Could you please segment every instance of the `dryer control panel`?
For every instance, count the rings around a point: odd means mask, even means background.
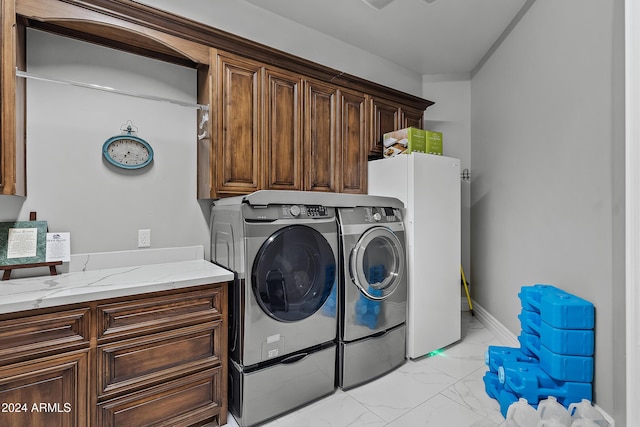
[[[379,223],[400,222],[402,221],[402,217],[399,209],[392,208],[386,207],[364,207],[365,215],[364,222]]]

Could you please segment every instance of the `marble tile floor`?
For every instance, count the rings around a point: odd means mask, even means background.
[[[498,403],[486,395],[482,378],[487,369],[484,363],[484,355],[488,345],[503,345],[474,317],[468,312],[462,312],[462,340],[446,348],[440,354],[409,361],[392,372],[371,382],[347,391],[338,390],[332,395],[261,425],[261,427],[461,427],[496,427],[504,425],[504,419],[500,413]],[[228,427],[237,427],[237,423],[229,413]]]

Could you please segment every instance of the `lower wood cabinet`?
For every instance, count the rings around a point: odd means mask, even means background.
[[[0,424],[4,427],[44,426],[51,427],[77,427],[90,425],[88,421],[90,410],[88,403],[88,350],[72,352],[0,367]]]
[[[227,421],[227,293],[226,284],[215,284],[173,291],[146,294],[63,307],[0,315],[0,426],[61,426],[184,426],[214,423],[224,425]]]

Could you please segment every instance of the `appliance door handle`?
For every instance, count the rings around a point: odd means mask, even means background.
[[[285,280],[283,273],[279,269],[268,271],[266,279],[267,289],[269,298],[269,302],[272,308],[279,311],[288,312],[288,304]]]

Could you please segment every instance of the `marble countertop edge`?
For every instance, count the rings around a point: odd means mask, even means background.
[[[184,261],[128,267],[66,273],[54,276],[43,276],[0,281],[0,313],[10,313],[33,309],[58,306],[167,290],[177,289],[214,283],[233,281],[233,273],[223,268],[204,260]]]

